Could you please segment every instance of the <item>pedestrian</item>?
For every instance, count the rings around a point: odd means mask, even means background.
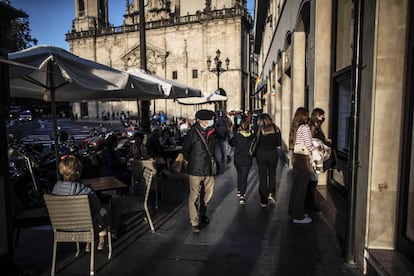
[[[232,126],[232,123],[230,118],[229,118],[225,112],[219,110],[218,115],[215,124],[216,134],[220,149],[221,157],[223,159],[227,158],[228,163],[231,159],[230,155],[231,149],[229,145],[229,138]]]
[[[179,125],[179,130],[180,138],[184,138],[184,137],[187,133],[190,128],[190,124],[188,118],[183,118]]]
[[[288,211],[294,223],[298,223],[302,224],[311,223],[312,219],[305,213],[305,198],[312,171],[311,162],[309,153],[313,150],[312,137],[309,125],[308,126],[309,116],[309,110],[303,107],[299,107],[296,111],[292,122],[289,137],[289,149],[293,151],[292,155],[293,175],[293,184],[291,188],[289,207]],[[302,147],[305,154],[302,154],[294,148],[300,148]]]
[[[80,179],[83,167],[81,162],[73,155],[65,155],[62,156],[58,165],[58,169],[63,179],[56,182],[52,190],[52,194],[57,195],[88,195],[89,198],[94,228],[99,237],[97,250],[103,250],[105,244],[106,228],[109,224],[108,210],[102,205],[98,197],[91,189],[91,188],[83,184]],[[90,251],[90,244],[88,243],[85,248],[86,253]]]
[[[330,148],[331,148],[331,144],[332,140],[326,137],[325,133],[322,129],[322,125],[325,120],[325,111],[321,108],[314,108],[311,113],[309,124],[313,140],[317,139]],[[311,179],[308,186],[307,191],[305,202],[305,210],[316,212],[320,212],[320,208],[315,201],[315,196],[316,188],[318,181],[319,174],[314,171],[311,175]]]
[[[258,141],[255,158],[258,166],[259,176],[259,185],[260,205],[262,208],[266,208],[268,204],[275,205],[276,203],[276,170],[278,162],[278,149],[281,145],[281,134],[280,130],[272,120],[269,114],[265,113],[258,116]]]
[[[165,113],[162,111],[160,111],[159,118],[161,126],[166,126],[167,117]]]
[[[239,204],[244,205],[246,201],[246,194],[247,182],[250,169],[252,165],[252,158],[249,153],[249,147],[253,139],[253,136],[250,129],[250,124],[245,120],[243,120],[240,125],[240,128],[238,132],[229,142],[232,147],[234,147],[234,164],[236,168],[237,174],[237,195],[239,198]]]
[[[212,110],[201,109],[196,114],[197,121],[190,129],[184,140],[183,149],[183,155],[188,164],[187,167],[187,171],[189,175],[189,183],[190,189],[188,201],[190,221],[193,233],[197,233],[200,232],[200,224],[208,225],[209,219],[206,214],[207,206],[212,197],[214,188],[214,177],[212,174],[212,168],[211,161],[212,155],[215,159],[215,133],[214,124],[215,114]],[[197,200],[200,196],[199,206],[197,206]],[[199,207],[199,211],[198,213],[197,207]]]

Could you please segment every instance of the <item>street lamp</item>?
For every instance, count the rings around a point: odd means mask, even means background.
[[[217,77],[217,91],[219,91],[220,87],[220,75],[226,71],[227,71],[230,63],[230,59],[227,57],[225,60],[226,68],[225,70],[222,66],[222,60],[220,59],[220,55],[221,53],[219,49],[216,51],[216,55],[214,58],[215,67],[214,67],[211,69],[210,70],[212,61],[209,56],[207,62],[207,66],[209,71],[214,73]]]

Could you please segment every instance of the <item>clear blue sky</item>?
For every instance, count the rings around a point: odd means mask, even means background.
[[[11,4],[14,8],[21,9],[29,15],[29,21],[32,37],[38,39],[38,45],[46,44],[60,47],[69,50],[69,45],[65,40],[65,34],[71,30],[72,21],[74,18],[75,13],[74,8],[74,0],[10,0]],[[123,16],[125,12],[125,0],[108,0],[109,8],[109,22],[115,26],[120,26],[123,22]],[[248,9],[253,17],[254,5],[254,0],[248,0]]]

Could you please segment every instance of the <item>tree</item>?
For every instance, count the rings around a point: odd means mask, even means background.
[[[18,18],[14,20],[12,20],[10,28],[9,37],[9,42],[15,42],[10,44],[14,46],[12,50],[16,51],[28,48],[37,45],[38,40],[37,39],[32,37],[30,33],[29,20],[26,18]]]
[[[32,46],[37,45],[37,39],[33,38],[30,33],[30,28],[29,24],[28,15],[24,11],[15,8],[11,5],[11,1],[5,0],[0,0],[0,16],[4,19],[0,21],[1,26],[1,30],[4,30],[3,36],[0,35],[0,47],[6,49],[10,51],[16,51],[31,47]]]

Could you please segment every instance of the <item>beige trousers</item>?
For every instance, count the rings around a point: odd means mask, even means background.
[[[214,188],[214,176],[199,176],[189,175],[189,189],[190,191],[188,201],[190,222],[193,227],[199,225],[199,216],[197,208],[197,201],[204,183],[204,196],[202,204],[205,204],[199,208],[203,210],[202,215],[205,215],[205,209],[212,197]]]

